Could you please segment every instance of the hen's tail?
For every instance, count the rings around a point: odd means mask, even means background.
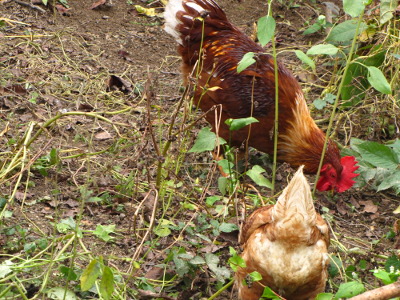
[[[214,32],[224,30],[232,30],[233,26],[228,21],[225,14],[218,4],[212,0],[169,0],[164,12],[165,24],[165,31],[173,36],[179,44],[186,47],[200,42],[203,38],[208,36]]]

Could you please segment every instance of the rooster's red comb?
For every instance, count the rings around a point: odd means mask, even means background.
[[[357,163],[354,156],[346,156],[341,158],[341,164],[343,168],[342,172],[335,188],[337,192],[342,192],[347,190],[353,186],[355,182],[356,181],[352,180],[352,179],[360,175],[357,173],[353,173],[360,167],[356,165]]]

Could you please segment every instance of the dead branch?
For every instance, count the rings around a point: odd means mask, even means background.
[[[397,282],[372,290],[366,292],[351,298],[348,300],[386,300],[400,296],[400,281],[397,281]]]
[[[28,3],[23,1],[17,0],[15,0],[13,1],[21,5],[28,7],[32,9],[37,10],[43,13],[47,12],[46,11],[38,6],[31,4],[33,3]]]

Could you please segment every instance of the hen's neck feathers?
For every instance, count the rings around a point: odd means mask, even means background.
[[[284,190],[272,210],[272,221],[275,225],[275,236],[281,240],[288,240],[292,242],[297,238],[300,243],[309,240],[313,229],[316,224],[317,215],[314,206],[310,187],[303,173],[303,166],[301,166],[288,185]]]

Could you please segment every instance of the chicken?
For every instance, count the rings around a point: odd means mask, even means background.
[[[212,125],[214,133],[218,130],[219,136],[230,142],[230,145],[239,147],[245,144],[247,139],[248,145],[263,152],[272,154],[274,142],[273,132],[275,103],[275,89],[274,62],[272,56],[265,54],[262,48],[229,22],[223,10],[212,0],[170,0],[165,9],[165,31],[173,36],[179,44],[178,51],[183,60],[182,69],[185,82],[193,73],[196,78],[194,97],[195,105],[206,112],[216,105],[222,108],[220,127],[215,124],[215,112],[211,111],[206,115],[206,119]],[[278,160],[290,163],[294,168],[304,164],[304,170],[309,173],[317,173],[326,134],[319,129],[310,115],[302,90],[294,77],[283,65],[279,64],[279,87]],[[357,168],[355,158],[351,156],[341,158],[336,144],[330,140],[327,149],[317,188],[322,191],[333,190],[342,192],[350,188],[354,183],[353,178],[357,176],[354,172]],[[249,117],[254,116],[259,122],[238,130],[230,132],[224,120]],[[237,72],[237,64],[247,52],[254,52],[256,62],[240,73]]]
[[[260,208],[251,214],[242,229],[240,239],[243,248],[242,257],[246,264],[245,268],[238,268],[236,275],[236,281],[239,291],[239,299],[246,300],[258,300],[261,296],[266,285],[281,296],[289,300],[314,299],[317,294],[324,291],[327,278],[328,257],[327,250],[329,246],[329,232],[327,224],[315,210],[309,185],[303,174],[303,167],[300,167],[275,204]],[[246,284],[246,275],[254,271],[259,272],[262,276],[262,280]]]

